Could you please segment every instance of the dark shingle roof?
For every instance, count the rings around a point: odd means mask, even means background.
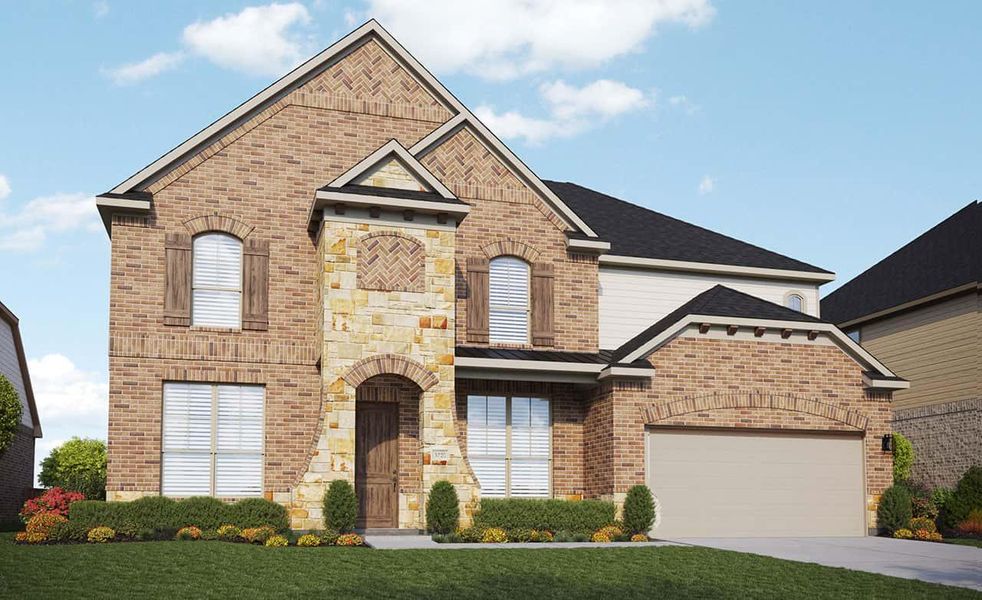
[[[716,285],[687,302],[612,352],[612,361],[620,361],[650,340],[687,316],[695,314],[701,315],[758,319],[820,323],[824,321],[811,316],[721,285]]]
[[[982,210],[978,202],[973,202],[853,279],[822,300],[821,309],[823,317],[835,323],[843,323],[948,290],[979,281],[982,269]]]
[[[568,182],[545,181],[546,185],[603,239],[611,244],[610,254],[648,258],[825,273],[829,271],[688,223],[590,189]]]
[[[651,365],[644,361],[636,361],[632,363],[616,363],[612,357],[612,351],[602,350],[596,353],[541,350],[456,346],[455,351],[455,357],[500,359],[507,360],[540,361],[607,365],[616,364],[620,367],[642,368],[649,369]]]

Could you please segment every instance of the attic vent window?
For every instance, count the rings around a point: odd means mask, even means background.
[[[802,296],[798,294],[792,294],[788,295],[785,303],[786,307],[792,310],[799,312],[803,312],[804,308],[804,300]]]

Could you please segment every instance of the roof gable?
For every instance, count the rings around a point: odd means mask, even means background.
[[[341,189],[347,186],[373,187],[435,193],[447,200],[457,199],[452,192],[394,138],[342,174],[322,189]]]
[[[42,437],[42,433],[31,380],[19,327],[19,319],[0,301],[0,319],[8,324],[12,338],[15,353],[20,372],[20,380],[23,386],[26,403],[33,427],[34,438]]]

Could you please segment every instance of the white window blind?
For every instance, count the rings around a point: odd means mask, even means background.
[[[483,497],[550,497],[550,469],[551,461],[549,401],[541,398],[484,396],[468,396],[467,417],[467,447],[468,459],[481,487]]]
[[[264,388],[260,386],[242,386],[184,383],[165,383],[163,409],[162,494],[168,496],[212,495],[222,497],[261,496],[262,490],[264,407]]]
[[[509,255],[490,260],[489,267],[489,339],[491,343],[528,343],[529,301],[529,264],[520,259]]]
[[[207,233],[195,237],[193,243],[192,296],[192,325],[218,327],[237,328],[241,326],[242,254],[242,244],[240,240],[230,235],[219,233]]]

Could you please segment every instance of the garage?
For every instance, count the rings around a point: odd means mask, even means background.
[[[835,433],[744,431],[730,429],[653,427],[646,431],[646,480],[661,504],[661,522],[654,535],[659,538],[694,537],[751,537],[860,536],[866,534],[862,436]]]

